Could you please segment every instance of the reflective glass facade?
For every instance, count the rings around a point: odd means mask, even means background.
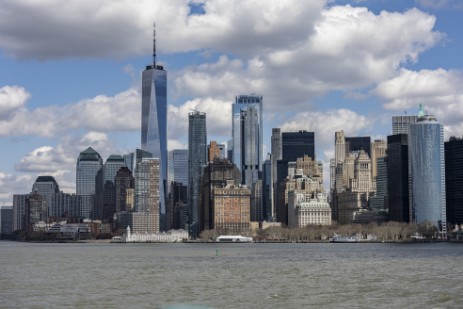
[[[82,196],[82,201],[81,212],[79,216],[85,218],[89,218],[94,205],[94,199],[96,183],[96,179],[97,173],[101,170],[103,165],[103,161],[100,155],[93,149],[90,147],[84,151],[80,153],[78,158],[76,168],[76,194]]]
[[[150,152],[154,158],[159,158],[161,174],[159,187],[160,191],[160,203],[162,211],[165,211],[165,195],[167,176],[167,74],[162,66],[155,65],[151,65],[146,67],[142,74],[142,100],[141,135],[141,144],[142,150]]]
[[[251,188],[253,183],[258,180],[258,174],[262,171],[263,155],[263,103],[262,96],[252,95],[240,95],[235,98],[235,102],[232,106],[232,114],[233,162],[240,170],[242,174],[242,182]]]
[[[207,162],[207,140],[206,117],[206,113],[196,112],[191,112],[189,116],[188,143],[188,149],[189,153],[188,158],[188,206],[190,210],[189,218],[189,222],[191,226],[191,233],[197,235],[199,231],[199,192],[201,180],[203,174],[203,170]]]
[[[409,128],[409,167],[411,179],[411,203],[410,208],[411,218],[418,224],[428,220],[440,228],[446,233],[446,207],[445,184],[444,153],[444,145],[443,126],[431,116],[426,115],[418,118],[417,123],[410,123]]]

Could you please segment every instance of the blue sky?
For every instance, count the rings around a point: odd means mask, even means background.
[[[157,25],[157,60],[168,70],[169,134],[169,149],[187,148],[187,115],[191,108],[207,112],[208,139],[226,143],[231,134],[231,105],[236,95],[256,93],[264,96],[264,141],[268,152],[271,127],[281,127],[283,131],[307,130],[316,132],[316,157],[327,165],[333,154],[334,131],[343,129],[347,136],[367,135],[384,139],[391,131],[391,116],[405,113],[415,114],[420,102],[444,124],[446,137],[463,134],[463,67],[461,59],[463,52],[463,2],[456,0],[361,0],[353,1],[307,0],[175,1],[50,0],[46,1],[4,0],[0,3],[0,145],[2,152],[0,163],[0,204],[12,204],[12,194],[29,192],[37,175],[54,175],[63,191],[75,192],[75,161],[80,151],[92,145],[105,159],[111,154],[125,154],[140,146],[140,73],[151,60],[153,20]]]

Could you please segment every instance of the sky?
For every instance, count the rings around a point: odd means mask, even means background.
[[[141,105],[141,71],[152,62],[152,23],[156,21],[157,63],[163,65],[168,75],[168,149],[187,149],[188,112],[192,109],[206,112],[208,139],[224,143],[231,138],[231,107],[236,95],[256,93],[263,96],[264,116],[264,157],[270,150],[271,128],[280,127],[283,132],[305,130],[316,132],[316,159],[324,162],[324,173],[328,179],[329,159],[334,157],[334,131],[344,130],[347,136],[370,136],[374,139],[383,139],[391,133],[392,115],[417,114],[420,103],[444,125],[445,138],[463,135],[463,35],[463,2],[458,0],[199,0],[192,1],[182,0],[66,0],[0,0],[0,205],[12,205],[12,194],[29,194],[37,175],[53,175],[64,192],[75,193],[75,165],[79,153],[91,146],[105,159],[111,154],[126,154],[140,147]]]

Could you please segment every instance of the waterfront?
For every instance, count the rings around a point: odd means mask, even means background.
[[[86,243],[64,244],[42,243],[0,242],[0,308],[167,308],[176,304],[188,304],[216,308],[409,308],[457,308],[463,303],[463,267],[463,244],[454,243],[372,244],[290,244],[124,244]]]

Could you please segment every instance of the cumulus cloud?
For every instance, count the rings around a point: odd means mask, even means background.
[[[5,86],[0,89],[0,119],[3,119],[8,116],[14,111],[19,109],[25,106],[26,101],[30,98],[30,94],[22,87],[14,86]]]
[[[318,150],[324,150],[324,154],[331,154],[330,149],[334,147],[334,132],[337,131],[344,130],[346,136],[355,136],[360,132],[370,127],[371,125],[371,119],[347,109],[340,109],[338,110],[331,110],[324,112],[303,112],[296,115],[291,119],[287,121],[281,126],[282,132],[293,132],[303,130],[315,132],[316,148]],[[325,159],[329,161],[329,157]]]
[[[47,5],[26,0],[5,0],[0,9],[0,46],[9,55],[20,58],[30,58],[42,60],[72,57],[123,57],[133,55],[147,54],[151,48],[152,24],[156,20],[160,51],[175,52],[209,49],[234,52],[238,54],[248,53],[257,49],[263,51],[281,45],[290,45],[304,37],[312,30],[313,21],[317,18],[327,0],[294,1],[286,0],[265,0],[245,1],[209,0],[201,1],[205,14],[190,14],[189,0],[177,0],[160,2],[147,0],[137,1],[124,0],[118,1],[99,0],[95,1],[85,1],[71,0],[64,2],[57,0],[48,0]],[[18,18],[18,16],[27,16],[27,18]]]
[[[0,119],[0,136],[11,136],[28,135],[47,136],[47,137],[59,135],[68,130],[77,129],[82,129],[90,131],[131,131],[140,129],[140,116],[141,112],[140,101],[141,101],[139,92],[134,87],[113,96],[100,95],[93,98],[85,99],[78,102],[67,105],[42,107],[31,110],[24,108],[18,109],[5,119]]]
[[[436,116],[438,120],[444,124],[446,136],[454,135],[461,136],[463,131],[463,125],[460,120],[463,119],[463,89],[460,88],[463,83],[463,74],[459,71],[439,69],[433,70],[427,70],[413,71],[402,69],[399,75],[378,85],[376,91],[377,95],[386,101],[384,108],[392,110],[401,111],[413,108],[417,109],[419,104],[423,104],[427,112]]]
[[[378,16],[366,8],[356,8],[349,6],[334,6],[323,10],[318,18],[314,20],[312,31],[291,46],[280,45],[265,53],[255,52],[251,57],[238,59],[223,56],[214,62],[185,68],[175,79],[176,95],[202,96],[207,95],[224,99],[245,91],[264,94],[266,111],[279,112],[289,107],[296,108],[306,107],[315,98],[333,90],[350,91],[371,86],[396,75],[402,64],[417,61],[421,53],[437,44],[445,37],[442,33],[434,31],[435,17],[415,9],[400,13],[381,12]]]

